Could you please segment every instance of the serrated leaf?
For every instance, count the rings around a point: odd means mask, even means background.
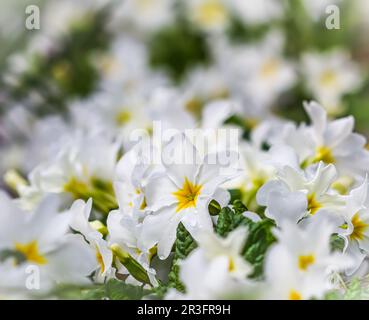
[[[76,286],[60,286],[54,293],[55,296],[61,299],[74,300],[104,300],[102,299],[111,300],[140,300],[144,296],[148,295],[150,291],[145,289],[141,286],[135,286],[116,279],[112,279],[104,284],[96,285],[89,287],[83,288]]]
[[[368,300],[369,298],[369,279],[367,278],[362,279],[354,278],[347,287],[347,289],[345,293],[344,294],[344,299],[347,300]]]
[[[229,207],[225,207],[220,211],[218,220],[215,229],[216,233],[221,236],[225,237],[233,230],[242,225],[249,225],[252,221],[241,214],[248,209],[238,200],[234,202],[233,209]]]
[[[263,273],[263,267],[265,255],[268,249],[276,240],[274,236],[271,231],[275,224],[270,220],[263,220],[256,223],[250,223],[249,230],[249,235],[247,239],[243,253],[244,258],[253,265],[254,269],[252,274],[249,276],[252,278],[258,278],[262,277]]]
[[[183,225],[184,224],[180,223],[177,228],[177,236],[174,247],[175,247],[175,252],[174,256],[171,270],[169,274],[169,280],[168,287],[172,287],[177,289],[179,291],[184,292],[185,288],[179,277],[180,266],[179,265],[179,261],[185,259],[189,254],[193,250],[198,246],[192,237]]]
[[[223,208],[220,212],[217,225],[215,229],[218,234],[225,237],[232,231],[238,227],[243,225],[248,227],[249,230],[249,234],[242,254],[245,259],[253,265],[254,269],[250,277],[253,278],[258,278],[262,276],[263,270],[264,257],[267,250],[272,243],[275,242],[275,238],[272,233],[271,230],[274,224],[271,220],[263,220],[259,222],[254,222],[243,215],[247,208],[241,201],[238,200],[233,203],[232,208],[228,207]]]

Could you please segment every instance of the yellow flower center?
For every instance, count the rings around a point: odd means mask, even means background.
[[[351,221],[353,225],[353,231],[349,238],[352,240],[363,240],[364,238],[364,234],[367,229],[369,226],[369,225],[363,222],[360,218],[358,213],[356,213],[351,220]]]
[[[333,164],[335,163],[335,159],[332,153],[331,149],[325,146],[320,146],[322,147],[318,147],[316,151],[316,155],[314,159],[314,162],[324,161],[326,164]]]
[[[313,215],[321,208],[321,204],[316,200],[315,194],[312,194],[308,195],[308,211],[309,211],[311,215]]]
[[[155,3],[155,1],[151,0],[137,0],[138,8],[142,10],[147,10],[152,8]]]
[[[302,297],[300,293],[299,292],[292,289],[293,290],[290,290],[289,296],[289,300],[302,300]]]
[[[120,126],[123,126],[127,124],[132,118],[132,113],[126,110],[125,110],[123,111],[122,111],[117,114],[115,119],[117,124]]]
[[[42,255],[39,252],[38,248],[38,244],[36,240],[24,244],[20,243],[15,243],[15,250],[20,253],[24,255],[27,261],[36,263],[37,264],[42,265],[47,263],[47,259]]]
[[[225,8],[219,1],[215,0],[208,0],[199,6],[195,13],[195,20],[201,25],[208,26],[219,25],[224,24],[227,19],[227,13]]]
[[[190,182],[186,177],[182,188],[172,194],[176,197],[177,201],[178,199],[178,204],[176,209],[176,213],[184,209],[196,206],[196,202],[198,197],[200,194],[202,187],[202,185],[197,185]]]
[[[320,83],[322,86],[326,86],[333,87],[337,85],[337,74],[332,70],[326,70],[321,74],[320,79]]]
[[[315,258],[313,254],[308,254],[310,255],[303,255],[299,256],[298,261],[298,265],[300,270],[305,271],[306,271],[309,266],[315,263]]]
[[[193,98],[187,101],[185,107],[187,111],[188,111],[197,117],[200,117],[201,115],[204,104],[204,102],[199,98],[193,97]]]
[[[229,257],[229,260],[228,271],[231,272],[235,271],[235,267],[236,269],[234,259],[231,257]]]
[[[260,71],[263,78],[267,78],[275,75],[277,72],[279,65],[278,61],[275,59],[269,59],[263,64]]]

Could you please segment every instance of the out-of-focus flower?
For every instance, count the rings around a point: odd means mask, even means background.
[[[228,9],[227,1],[221,0],[190,0],[186,1],[186,5],[190,21],[191,21],[201,29],[212,32],[217,32],[224,31],[229,23],[230,17],[230,13]]]
[[[180,276],[186,288],[186,293],[182,294],[174,291],[169,292],[167,299],[206,299],[239,298],[257,296],[257,285],[251,281],[246,280],[246,276],[251,270],[249,266],[240,255],[242,248],[247,236],[247,230],[244,228],[239,228],[229,234],[227,238],[223,239],[211,233],[203,233],[199,238],[199,248],[192,252],[188,258],[181,263],[181,269]]]
[[[286,222],[281,230],[275,232],[279,242],[273,246],[268,253],[266,259],[265,272],[268,289],[265,293],[265,298],[270,299],[282,299],[297,300],[317,298],[320,299],[332,286],[329,277],[329,273],[343,270],[350,265],[350,260],[344,258],[342,254],[331,252],[329,241],[331,235],[334,231],[334,228],[324,220],[317,220],[306,228],[302,229],[294,223]]]
[[[359,66],[352,61],[347,53],[341,50],[337,50],[325,53],[305,53],[302,59],[302,71],[306,80],[306,85],[313,95],[315,99],[323,105],[330,114],[337,114],[341,113],[344,107],[341,100],[342,96],[348,93],[351,93],[360,88],[362,82],[362,78]]]
[[[60,213],[58,209],[59,203],[54,197],[47,197],[33,212],[25,212],[19,209],[12,200],[2,192],[0,196],[1,210],[0,218],[1,222],[0,250],[1,258],[0,267],[1,271],[0,280],[0,290],[2,294],[11,295],[13,291],[22,292],[25,296],[46,293],[58,283],[83,285],[89,283],[88,277],[94,269],[96,263],[94,257],[81,236],[69,234],[69,224],[71,220],[71,212]],[[32,282],[28,280],[32,273],[35,277]],[[35,270],[33,274],[30,270]]]
[[[282,52],[284,44],[283,35],[278,32],[271,32],[259,43],[254,45],[242,46],[231,46],[223,44],[218,50],[219,63],[224,73],[235,96],[241,98],[245,109],[244,112],[252,117],[259,118],[267,114],[272,105],[281,94],[292,87],[296,81],[296,72],[293,64],[282,56]]]
[[[113,190],[112,185],[119,148],[119,143],[112,141],[105,137],[100,135],[93,135],[89,137],[77,137],[76,141],[69,142],[64,146],[56,156],[41,164],[32,171],[29,176],[30,185],[22,186],[17,190],[21,194],[20,202],[26,208],[32,208],[47,194],[52,193],[62,195],[68,195],[72,199],[77,199],[81,198],[86,200],[91,197],[94,198],[95,205],[100,205],[103,212],[107,213],[116,206],[116,201],[112,194]]]
[[[229,4],[232,8],[235,16],[239,17],[246,24],[254,25],[255,24],[261,24],[268,23],[273,20],[279,19],[283,16],[284,10],[282,3],[280,1],[272,0],[251,1],[235,0],[229,0]]]
[[[138,30],[145,32],[150,32],[166,25],[173,21],[174,15],[174,0],[128,0],[122,2],[115,8],[111,24],[112,24],[112,28],[116,29],[121,23],[131,25]]]
[[[277,224],[280,225],[286,220],[292,221],[296,223],[309,214],[311,217],[318,216],[324,212],[334,212],[345,204],[344,199],[340,196],[330,190],[332,184],[335,180],[337,176],[337,172],[334,166],[331,164],[326,167],[321,161],[316,169],[307,172],[299,171],[286,165],[279,174],[277,179],[269,181],[259,189],[257,196],[258,203],[267,207],[266,215],[271,218],[276,220]]]

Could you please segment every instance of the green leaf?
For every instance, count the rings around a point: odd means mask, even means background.
[[[369,279],[367,278],[362,279],[354,278],[351,282],[347,287],[347,289],[344,295],[344,299],[347,300],[368,300],[369,298]]]
[[[169,280],[168,287],[172,287],[177,289],[179,291],[184,292],[185,288],[183,284],[179,278],[179,272],[180,270],[179,261],[185,259],[189,254],[193,250],[198,246],[192,237],[183,225],[184,224],[180,223],[177,229],[177,237],[174,245],[175,249],[175,252],[171,270],[169,274]]]
[[[127,284],[119,280],[112,279],[104,284],[91,286],[92,287],[82,288],[75,286],[61,286],[57,288],[54,293],[55,296],[61,299],[74,300],[100,300],[104,299],[111,300],[139,300],[150,293],[150,291],[145,289],[141,286],[136,286],[129,284]]]
[[[124,282],[117,280],[111,280],[106,283],[105,288],[105,293],[107,298],[111,300],[138,300],[142,299],[142,297],[150,293],[150,291],[149,290],[145,290],[142,286],[136,286],[124,283]]]
[[[219,214],[221,209],[221,207],[217,201],[213,200],[209,203],[208,210],[210,215],[215,216]]]
[[[256,223],[242,215],[247,209],[240,200],[238,200],[233,203],[232,208],[228,207],[223,208],[220,212],[217,225],[215,229],[218,234],[225,237],[233,230],[240,226],[247,226],[249,230],[249,234],[242,254],[245,259],[253,265],[254,269],[250,277],[253,278],[258,278],[262,276],[263,270],[263,266],[265,254],[270,245],[276,241],[275,237],[273,235],[271,230],[274,225],[273,221],[266,219]]]
[[[344,247],[344,239],[340,237],[336,234],[335,234],[331,236],[330,241],[330,246],[332,251],[338,251],[342,252]]]
[[[274,226],[274,222],[270,220],[263,220],[256,223],[251,223],[249,229],[249,235],[247,239],[243,253],[244,258],[253,265],[254,269],[253,273],[250,276],[250,278],[261,278],[263,274],[263,268],[265,255],[268,249],[276,240],[272,233],[272,229]]]
[[[153,34],[148,44],[148,48],[151,67],[165,70],[175,81],[179,81],[183,79],[189,70],[198,65],[206,65],[211,59],[210,54],[205,35],[201,33],[183,19],[177,19],[176,23],[164,28]]]
[[[249,225],[252,221],[241,214],[248,209],[243,205],[241,201],[237,200],[233,203],[233,210],[229,207],[224,207],[220,212],[216,227],[215,228],[216,233],[224,237],[225,237],[233,230],[242,225]]]

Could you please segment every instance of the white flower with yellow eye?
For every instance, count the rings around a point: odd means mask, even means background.
[[[136,38],[126,35],[115,38],[109,51],[97,57],[95,63],[101,74],[101,80],[100,87],[104,90],[113,94],[118,91],[118,98],[122,90],[126,94],[132,95],[145,92],[149,92],[153,89],[166,83],[166,78],[163,73],[155,72],[150,68],[148,54],[145,43]]]
[[[355,262],[352,267],[345,271],[346,273],[351,275],[358,269],[366,257],[369,253],[369,212],[368,181],[367,177],[362,184],[356,188],[352,190],[346,198],[346,206],[340,211],[346,221],[338,228],[338,233],[345,241],[344,253]]]
[[[339,253],[332,253],[330,246],[330,236],[334,231],[335,227],[323,219],[316,219],[304,229],[293,223],[289,222],[284,223],[281,230],[276,230],[275,232],[278,242],[271,247],[266,255],[265,268],[266,284],[269,289],[265,294],[265,298],[272,299],[284,299],[297,300],[317,298],[322,298],[327,291],[333,287],[330,281],[330,274],[333,272],[338,272],[343,270],[351,264],[350,260]]]
[[[132,26],[138,30],[144,32],[151,32],[167,25],[171,23],[175,15],[174,9],[175,1],[171,0],[129,0],[121,2],[114,10],[111,23],[114,28],[119,28],[122,24],[126,26],[127,24]]]
[[[69,234],[69,224],[71,220],[71,211],[59,212],[60,202],[53,196],[45,198],[33,212],[26,212],[19,209],[11,199],[3,193],[0,193],[0,270],[0,292],[6,295],[14,291],[23,292],[28,295],[46,293],[57,284],[76,284],[81,285],[90,283],[88,277],[96,267],[96,260],[82,236]],[[28,281],[32,269],[35,276],[32,288],[27,288]]]
[[[196,116],[200,116],[203,109],[206,104],[219,99],[225,99],[229,97],[230,93],[229,85],[220,70],[217,66],[211,66],[209,67],[198,67],[190,71],[188,75],[183,82],[182,89],[186,98],[185,105],[186,110],[190,112]]]
[[[75,231],[81,233],[89,244],[92,255],[94,255],[96,259],[96,267],[94,277],[95,282],[103,282],[107,278],[114,277],[115,270],[112,266],[113,257],[112,252],[107,243],[103,238],[103,235],[100,231],[104,232],[105,230],[95,230],[89,220],[92,207],[92,199],[89,199],[86,203],[82,200],[78,200],[74,202],[70,210],[72,216],[70,226]]]
[[[342,110],[341,98],[345,94],[353,92],[358,89],[362,83],[362,77],[360,71],[359,66],[355,64],[345,52],[336,50],[331,52],[323,53],[306,53],[302,59],[302,69],[306,82],[306,86],[314,96],[314,98],[322,104],[330,114],[339,114]]]
[[[184,134],[176,135],[163,149],[162,156],[162,163],[165,168],[165,173],[161,176],[150,181],[145,189],[147,210],[154,212],[144,219],[142,229],[142,239],[144,247],[151,248],[157,243],[159,258],[164,259],[168,257],[176,237],[177,225],[181,222],[195,239],[198,231],[205,230],[211,230],[213,226],[208,207],[211,200],[216,200],[222,207],[227,204],[230,198],[229,193],[225,190],[220,188],[222,184],[233,177],[229,172],[225,173],[221,171],[233,160],[222,154],[209,154],[202,158],[195,147]]]
[[[130,135],[135,129],[146,130],[148,136],[152,129],[153,123],[147,107],[147,100],[140,95],[130,95],[121,91],[117,92],[103,93],[98,96],[94,109],[94,113],[97,115],[100,127],[104,129],[113,136],[116,136],[122,139],[123,144],[126,149],[131,147],[132,143]],[[93,111],[90,108],[89,112]]]
[[[231,232],[226,238],[222,238],[211,232],[200,233],[198,239],[199,246],[208,261],[216,263],[219,258],[220,262],[224,259],[228,261],[228,270],[232,277],[243,279],[253,270],[241,255],[248,233],[246,228],[241,227]]]
[[[262,41],[253,45],[246,45],[231,46],[225,43],[221,43],[215,49],[218,62],[225,76],[234,95],[243,99],[246,112],[252,117],[259,118],[267,113],[272,104],[282,93],[291,88],[295,83],[297,78],[295,69],[293,63],[284,59],[282,55],[284,44],[284,39],[282,34],[276,30],[266,35]]]
[[[227,1],[221,0],[190,0],[186,1],[186,5],[189,19],[193,22],[196,26],[205,31],[214,32],[219,32],[225,30],[229,23],[230,14]]]
[[[50,194],[68,195],[71,199],[88,198],[93,194],[95,203],[99,205],[101,211],[108,213],[109,209],[116,205],[113,195],[113,187],[112,185],[120,144],[103,135],[94,134],[84,137],[77,135],[75,141],[70,141],[62,147],[58,154],[52,159],[42,163],[29,173],[29,179],[30,185],[21,186],[18,191],[21,196],[19,200],[23,207],[30,209],[35,206],[42,198],[46,194]],[[102,193],[98,194],[95,192],[98,188]],[[97,195],[102,197],[98,203]]]
[[[304,104],[304,106],[312,122],[311,126],[305,128],[306,136],[310,137],[311,141],[304,141],[305,146],[310,149],[310,157],[306,160],[308,164],[312,162],[315,163],[322,161],[328,164],[334,164],[341,175],[345,174],[352,177],[359,175],[363,176],[366,173],[369,166],[369,152],[365,149],[366,139],[364,136],[353,132],[355,119],[351,116],[331,121],[327,120],[327,115],[324,109],[318,104],[314,102]]]
[[[180,277],[186,288],[186,293],[182,294],[173,290],[168,293],[166,299],[216,299],[247,298],[255,298],[258,293],[258,289],[257,284],[247,279],[247,275],[253,270],[241,255],[241,252],[247,236],[247,230],[242,227],[231,232],[226,238],[222,238],[210,232],[201,233],[199,240],[199,247],[194,250],[185,260],[181,261],[180,268]]]
[[[267,182],[275,178],[279,167],[280,168],[289,165],[296,168],[298,165],[297,157],[293,149],[287,146],[273,146],[270,150],[266,151],[261,150],[259,147],[249,143],[239,143],[240,153],[240,168],[242,169],[239,177],[228,182],[224,185],[229,189],[239,189],[241,192],[243,201],[249,209],[253,210],[257,208],[257,204],[255,202],[255,197],[259,189]]]
[[[286,221],[290,221],[296,223],[306,216],[312,217],[316,215],[320,215],[322,212],[331,214],[345,205],[345,199],[331,190],[331,186],[337,177],[337,171],[333,165],[326,166],[321,161],[315,170],[300,171],[289,166],[285,166],[282,171],[278,172],[277,178],[268,182],[260,188],[257,194],[257,199],[258,205],[267,206],[266,215],[275,220],[278,225],[282,225]]]
[[[310,126],[303,123],[298,127],[292,123],[285,124],[269,141],[271,145],[280,144],[285,144],[291,146],[298,154],[301,166],[305,168],[322,161],[326,164],[334,164],[340,175],[346,179],[354,179],[362,177],[366,173],[369,166],[369,152],[365,149],[366,139],[364,136],[353,132],[355,119],[351,116],[330,121],[324,108],[317,103],[313,101],[303,105],[311,121]]]

